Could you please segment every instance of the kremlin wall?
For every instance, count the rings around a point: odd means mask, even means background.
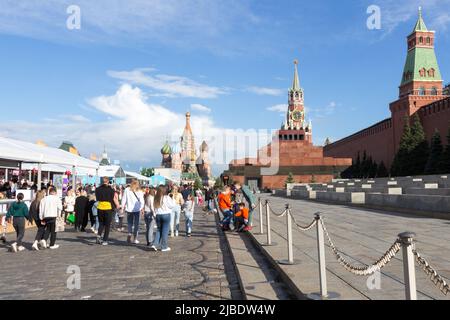
[[[450,105],[449,88],[443,88],[443,82],[434,49],[435,37],[435,32],[427,29],[420,10],[418,20],[412,32],[407,38],[407,56],[399,91],[399,99],[390,104],[391,117],[340,140],[325,146],[324,151],[325,156],[334,157],[348,157],[356,159],[359,152],[362,156],[364,151],[377,163],[384,162],[387,168],[391,166],[402,136],[406,117],[411,118],[414,114],[418,114],[429,142],[436,130],[440,132],[442,140],[447,134],[450,123]]]

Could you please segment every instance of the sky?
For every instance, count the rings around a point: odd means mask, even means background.
[[[198,148],[203,139],[211,144],[214,174],[219,174],[229,161],[244,154],[254,155],[257,148],[265,143],[273,130],[279,129],[286,109],[287,92],[292,83],[294,59],[298,59],[300,83],[305,93],[306,118],[312,120],[314,144],[322,145],[327,137],[335,141],[390,116],[389,103],[396,100],[406,54],[406,37],[412,30],[417,19],[419,5],[423,7],[423,15],[428,28],[436,31],[436,52],[444,82],[449,80],[450,23],[449,0],[347,0],[343,1],[327,0],[308,1],[298,0],[99,0],[95,1],[79,0],[0,0],[0,109],[2,117],[0,135],[33,142],[41,140],[57,148],[64,139],[73,142],[83,156],[100,155],[105,145],[111,159],[120,161],[127,170],[158,166],[161,160],[160,150],[166,139],[174,144],[184,129],[186,111],[192,112],[192,124]],[[238,142],[223,142],[222,136],[240,137],[261,132],[257,145],[243,146]],[[367,9],[375,4],[380,10],[380,28],[368,29],[367,22],[373,12]],[[77,22],[74,7],[79,9],[79,28],[67,28]]]

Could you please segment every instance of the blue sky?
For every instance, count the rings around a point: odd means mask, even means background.
[[[292,82],[294,59],[299,59],[300,84],[304,89],[308,117],[313,121],[313,136],[315,144],[322,144],[327,137],[336,140],[390,116],[388,104],[396,99],[406,53],[406,36],[411,32],[417,17],[417,7],[423,6],[424,19],[429,29],[436,30],[436,53],[445,82],[450,71],[449,0],[312,1],[226,0],[175,0],[81,1],[46,1],[0,0],[0,108],[3,118],[0,135],[32,141],[40,139],[53,146],[58,146],[63,139],[72,141],[83,155],[99,154],[105,144],[113,159],[119,159],[130,169],[159,165],[159,151],[167,135],[173,141],[182,130],[185,112],[189,110],[193,113],[193,126],[199,139],[217,136],[227,130],[234,133],[238,129],[277,129],[284,118],[276,106],[287,103],[287,90]],[[66,29],[67,7],[74,4],[81,8],[81,30]],[[369,30],[366,25],[368,5],[379,5],[381,12],[381,30]],[[219,169],[223,163],[215,163],[216,173]]]

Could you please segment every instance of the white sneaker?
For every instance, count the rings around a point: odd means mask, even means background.
[[[173,231],[172,230],[171,234],[172,239],[175,235]]]
[[[36,251],[39,251],[38,242],[39,241],[35,241],[32,246],[32,249]]]
[[[60,248],[59,247],[59,245],[55,245],[48,247],[53,250],[56,249]]]
[[[41,240],[40,243],[41,249],[43,249],[47,248],[47,244],[45,240]]]
[[[20,252],[25,250],[25,247],[21,246],[19,246],[18,249],[19,253]]]
[[[165,249],[160,250],[163,252],[166,252],[171,251],[171,248],[169,247]]]
[[[108,244],[108,242],[107,241],[103,241],[102,244],[103,246],[107,246]]]
[[[17,252],[18,251],[17,244],[18,243],[13,243],[11,246],[13,252]]]
[[[175,237],[178,237],[179,235],[178,229],[176,232],[175,230]]]
[[[132,242],[135,244],[139,244],[140,242],[136,239]]]
[[[150,247],[153,251],[157,251],[156,245],[155,247],[154,245]]]

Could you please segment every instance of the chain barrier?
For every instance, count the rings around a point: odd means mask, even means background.
[[[305,232],[310,230],[317,225],[317,220],[315,219],[308,225],[307,226],[303,226],[296,221],[292,214],[291,215],[292,219],[294,223],[300,230]]]
[[[386,266],[399,251],[401,247],[400,241],[397,239],[394,244],[390,247],[382,257],[373,264],[369,266],[365,267],[355,266],[348,262],[342,255],[336,247],[333,242],[326,228],[323,218],[320,218],[320,222],[323,230],[333,252],[339,263],[348,271],[356,275],[363,276],[371,275],[385,266]]]
[[[276,213],[269,205],[268,207],[271,213],[275,215],[277,217],[284,217],[286,214],[288,210],[289,209],[285,209],[281,214]]]
[[[450,290],[450,286],[449,285],[425,259],[414,249],[413,252],[419,265],[427,276],[444,295],[447,295]]]

